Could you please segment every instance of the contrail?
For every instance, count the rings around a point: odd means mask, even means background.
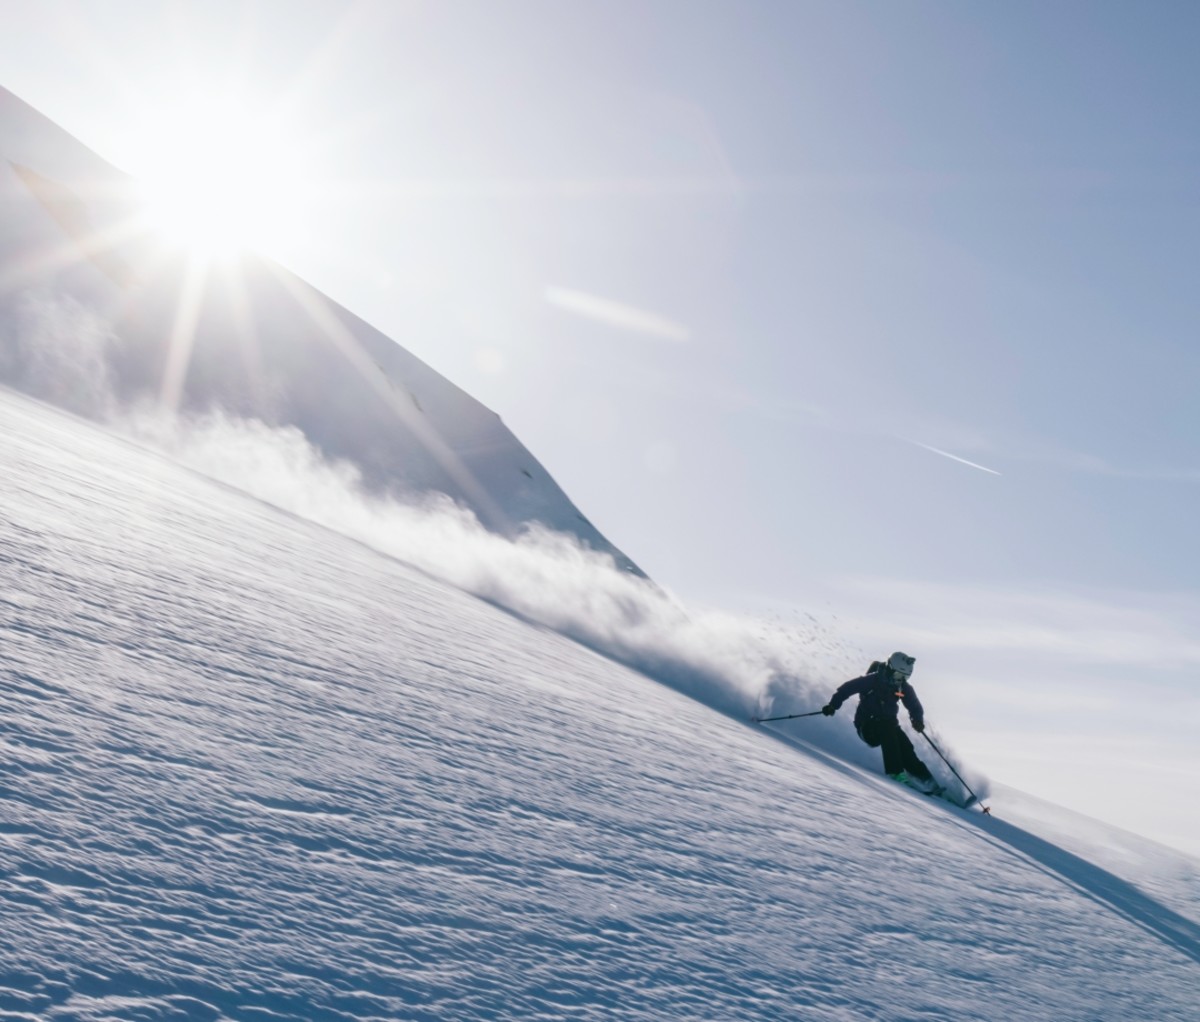
[[[935,447],[913,440],[907,440],[912,444],[931,452],[987,473],[998,475],[1003,474],[998,471],[965,459]]]

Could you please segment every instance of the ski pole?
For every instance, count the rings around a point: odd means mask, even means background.
[[[786,720],[819,715],[823,713],[822,709],[817,711],[765,718],[751,718],[751,722],[760,723],[774,721]]]
[[[924,731],[920,731],[922,735],[935,751],[974,800],[980,804],[983,813],[990,815],[990,808],[983,805],[979,798],[966,783],[955,768],[928,735]]]

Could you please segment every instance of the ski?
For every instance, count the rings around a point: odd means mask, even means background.
[[[893,777],[899,784],[927,797],[940,799],[960,809],[969,809],[979,803],[978,799],[973,793],[967,795],[964,799],[953,796],[948,789],[940,785],[933,789],[927,790],[906,778]],[[984,814],[990,814],[990,808],[982,807]]]
[[[958,808],[966,810],[978,806],[984,815],[991,815],[990,807],[982,805],[978,797],[972,794],[967,795],[964,799],[955,798],[946,791],[939,795],[931,792],[931,797],[937,797]]]

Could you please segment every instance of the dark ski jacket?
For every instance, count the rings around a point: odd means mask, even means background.
[[[867,720],[897,722],[899,705],[902,701],[915,727],[923,724],[923,708],[912,686],[902,677],[885,666],[881,670],[847,681],[838,688],[829,703],[836,711],[851,695],[859,695],[859,703],[853,720],[857,729]]]

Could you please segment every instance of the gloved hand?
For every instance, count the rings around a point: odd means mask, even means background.
[[[821,711],[825,716],[833,716],[837,710],[831,704],[826,704]]]
[[[913,729],[918,733],[923,733],[925,729],[925,725],[923,720],[914,720],[912,723]]]

